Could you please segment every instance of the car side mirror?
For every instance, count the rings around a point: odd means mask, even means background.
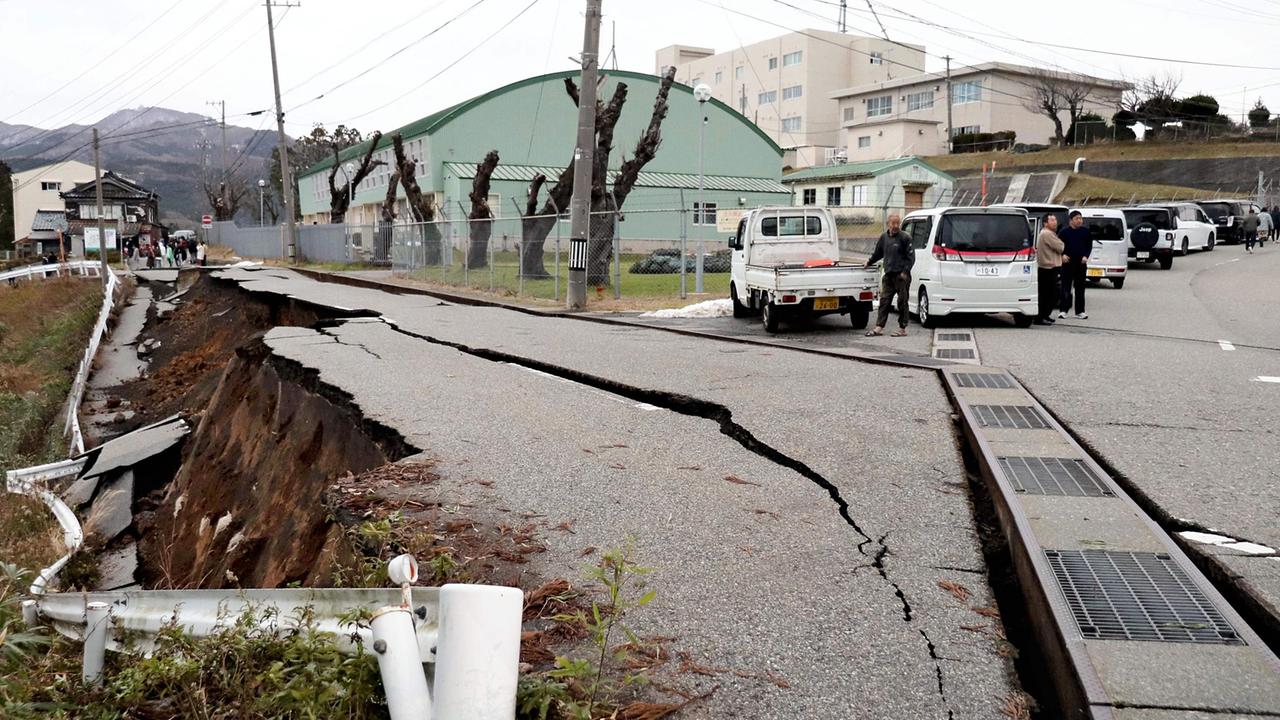
[[[738,245],[736,236],[730,236],[728,239],[728,247],[735,250],[740,249],[739,245]]]

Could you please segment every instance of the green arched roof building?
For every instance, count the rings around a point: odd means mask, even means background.
[[[476,165],[490,149],[497,150],[501,161],[493,176],[491,205],[498,217],[514,217],[524,205],[529,180],[540,171],[553,180],[573,154],[578,110],[564,89],[564,78],[579,76],[576,70],[538,76],[509,84],[399,127],[408,153],[418,161],[418,182],[425,192],[433,192],[448,217],[459,217],[459,202],[466,203]],[[790,204],[791,193],[780,183],[782,150],[752,122],[714,98],[706,104],[707,123],[704,152],[705,201],[726,210],[772,203]],[[646,219],[634,211],[680,208],[691,207],[697,199],[700,109],[690,87],[675,82],[669,95],[669,112],[662,126],[662,143],[654,159],[645,168],[623,211],[630,211],[625,234],[631,237],[674,238],[679,223]],[[633,71],[602,71],[601,98],[610,98],[617,83],[626,83],[629,94],[616,130],[609,168],[615,171],[630,153],[649,121],[660,78]],[[308,168],[299,176],[300,208],[306,222],[328,222],[328,174],[333,162],[332,158]],[[377,207],[385,197],[391,172],[389,163],[378,168],[355,189],[348,224],[374,224],[378,218]],[[386,132],[375,150],[375,158],[392,161],[391,132]],[[340,161],[357,160],[369,146],[365,143],[342,151]],[[407,220],[402,210],[397,221]]]

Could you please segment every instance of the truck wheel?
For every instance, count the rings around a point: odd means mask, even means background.
[[[778,332],[780,322],[775,304],[770,301],[763,306],[762,314],[762,318],[764,329],[770,334]]]
[[[850,316],[852,327],[856,330],[865,329],[869,322],[871,311],[871,303],[863,302],[857,302],[850,311]]]
[[[1171,253],[1164,255],[1159,258],[1159,262],[1161,270],[1170,270],[1173,264],[1173,254]]]
[[[730,297],[732,302],[733,318],[744,318],[749,316],[750,312],[749,308],[740,302],[735,285],[731,283],[730,288]]]
[[[930,313],[928,296],[926,290],[922,287],[919,292],[917,310],[917,314],[921,324],[925,328],[932,329],[937,327],[937,318]]]
[[[1111,281],[1114,289],[1118,290],[1124,288],[1125,278],[1113,278]]]

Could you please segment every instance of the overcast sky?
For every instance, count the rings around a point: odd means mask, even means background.
[[[570,68],[581,44],[583,0],[301,0],[301,7],[276,9],[280,78],[290,134],[306,133],[314,123],[354,125],[364,131],[390,130],[460,100],[531,75]],[[214,115],[208,101],[226,99],[229,123],[273,128],[270,114],[246,118],[242,114],[272,106],[272,94],[265,11],[259,0],[0,0],[0,24],[6,31],[0,50],[0,121],[49,127],[91,122],[121,108],[152,105]],[[873,2],[891,39],[927,45],[929,70],[942,70],[942,55],[951,54],[959,65],[997,60],[1124,78],[1170,72],[1182,78],[1181,93],[1208,92],[1235,118],[1259,97],[1280,111],[1280,2],[1273,0],[1078,0],[1071,2],[980,2],[971,17],[947,0],[896,0],[889,4]],[[836,29],[837,0],[604,0],[603,56],[615,35],[618,67],[652,73],[655,49],[674,43],[729,49],[800,28]],[[1274,68],[1269,70],[1211,67],[1101,55],[1084,49]],[[880,34],[865,0],[849,0],[849,32]],[[1072,50],[1043,47],[1013,38],[1072,46]],[[452,22],[426,39],[419,40],[452,18]]]

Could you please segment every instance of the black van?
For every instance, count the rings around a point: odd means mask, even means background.
[[[1251,208],[1255,213],[1261,213],[1262,209],[1256,204],[1247,200],[1221,199],[1223,200],[1202,200],[1196,202],[1215,224],[1217,228],[1217,236],[1220,242],[1231,244],[1239,244],[1242,240],[1240,229],[1243,219],[1248,216]]]

